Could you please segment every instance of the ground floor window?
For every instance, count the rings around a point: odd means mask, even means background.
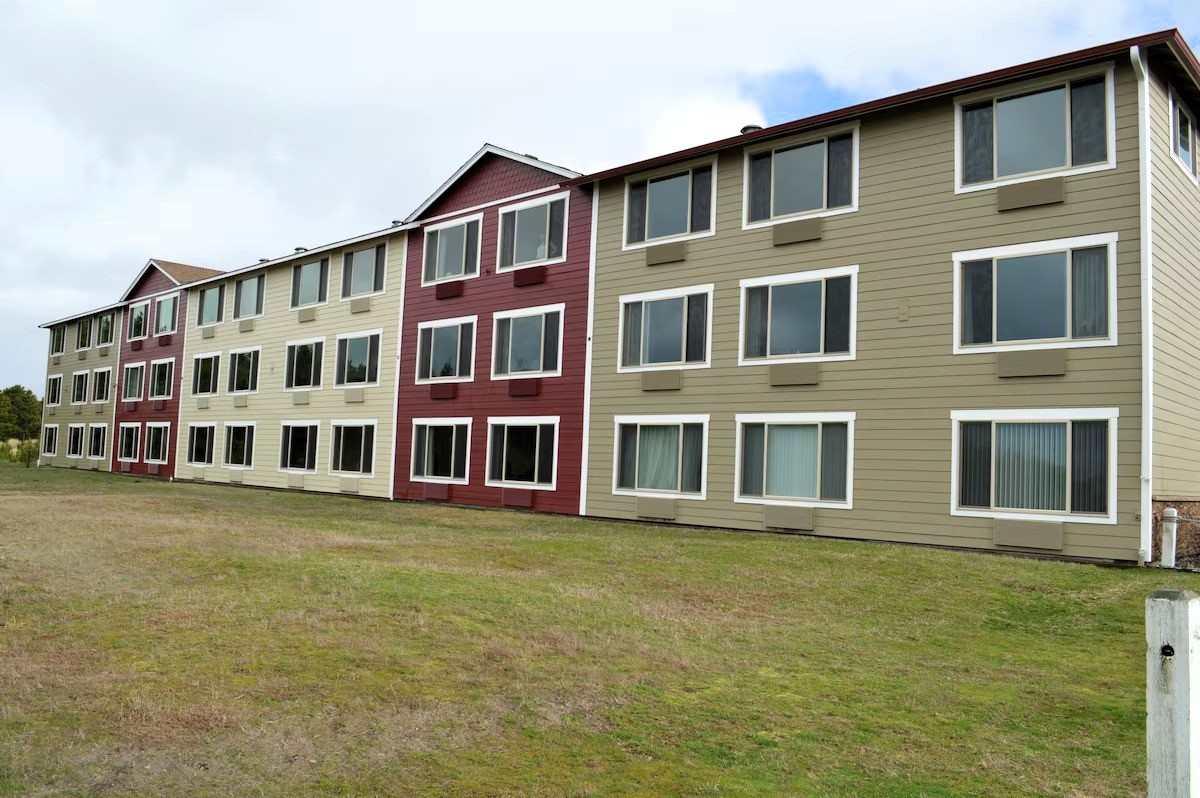
[[[854,413],[774,413],[770,414],[738,414],[736,418],[738,430],[738,500],[746,502],[848,507],[850,502]]]
[[[68,443],[66,456],[72,458],[80,458],[84,456],[85,425],[81,424],[73,424],[68,426]]]
[[[615,440],[614,493],[678,496],[682,498],[703,498],[706,490],[706,451],[708,415],[699,416],[617,416],[615,420]]]
[[[293,471],[316,472],[316,455],[319,427],[318,422],[304,422],[286,422],[282,425],[280,466],[282,470]]]
[[[57,425],[43,427],[42,444],[42,454],[49,456],[56,456],[58,448],[58,435],[59,429]]]
[[[160,423],[154,422],[146,424],[146,437],[144,459],[145,463],[164,464],[168,463],[169,449],[169,423]]]
[[[214,441],[216,428],[214,424],[194,424],[189,426],[188,436],[187,463],[194,465],[204,466],[213,464]]]
[[[415,419],[413,436],[412,479],[419,481],[444,482],[467,484],[471,420],[466,418],[445,418],[441,419]]]
[[[559,418],[555,417],[513,417],[489,418],[488,467],[487,485],[553,489],[555,484],[557,452],[557,430]]]
[[[225,424],[225,439],[224,462],[226,466],[231,467],[248,469],[253,467],[253,460],[255,425],[251,424]]]
[[[373,475],[375,430],[376,426],[375,422],[334,421],[332,425],[332,437],[331,468],[333,472],[367,476]]]
[[[117,459],[121,462],[136,462],[138,458],[140,431],[140,426],[136,424],[121,424],[119,430],[118,450]]]
[[[91,459],[104,459],[106,455],[107,429],[107,424],[94,424],[89,426],[88,431],[88,437],[87,456]]]

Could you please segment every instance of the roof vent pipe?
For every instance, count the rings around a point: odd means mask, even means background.
[[[402,220],[394,219],[395,220],[391,220],[391,226],[399,226],[403,223]]]
[[[743,135],[762,130],[762,126],[757,124],[749,124],[744,126],[740,129],[740,133]]]
[[[307,251],[307,247],[295,247],[294,250],[295,252],[299,253]]]
[[[258,261],[260,263],[264,263],[269,262],[270,258],[259,258]]]

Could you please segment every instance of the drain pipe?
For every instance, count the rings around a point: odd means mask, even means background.
[[[1140,258],[1141,362],[1141,440],[1139,512],[1140,528],[1139,563],[1146,564],[1151,560],[1153,522],[1152,503],[1152,454],[1154,407],[1153,387],[1154,373],[1152,180],[1152,158],[1150,136],[1150,76],[1145,56],[1137,45],[1130,48],[1130,58],[1138,85]]]

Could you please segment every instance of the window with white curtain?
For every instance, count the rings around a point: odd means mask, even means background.
[[[703,499],[706,492],[707,437],[708,415],[698,416],[616,416],[615,421],[615,435],[614,492],[635,495],[661,495]]]
[[[738,501],[753,503],[850,507],[852,480],[854,413],[774,413],[770,414],[737,414],[736,419],[738,434]]]

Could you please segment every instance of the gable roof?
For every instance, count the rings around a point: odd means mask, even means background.
[[[487,155],[492,155],[510,160],[570,179],[580,178],[580,173],[541,160],[529,155],[524,155],[490,144],[486,143],[461,166],[411,213],[403,221],[408,224],[414,221],[448,191],[474,166]]]
[[[121,302],[127,301],[135,288],[152,268],[156,269],[177,286],[214,276],[223,272],[215,268],[197,266],[159,259],[150,258],[121,296]]]
[[[958,79],[771,126],[693,147],[603,170],[569,180],[567,185],[578,186],[639,172],[763,140],[814,129],[884,111],[897,109],[929,100],[950,97],[963,93],[1106,59],[1127,56],[1132,47],[1163,50],[1164,59],[1189,78],[1200,90],[1200,63],[1178,30],[1173,28]]]
[[[115,303],[81,312],[57,319],[39,324],[38,327],[45,329],[75,320],[123,307],[124,301]]]

